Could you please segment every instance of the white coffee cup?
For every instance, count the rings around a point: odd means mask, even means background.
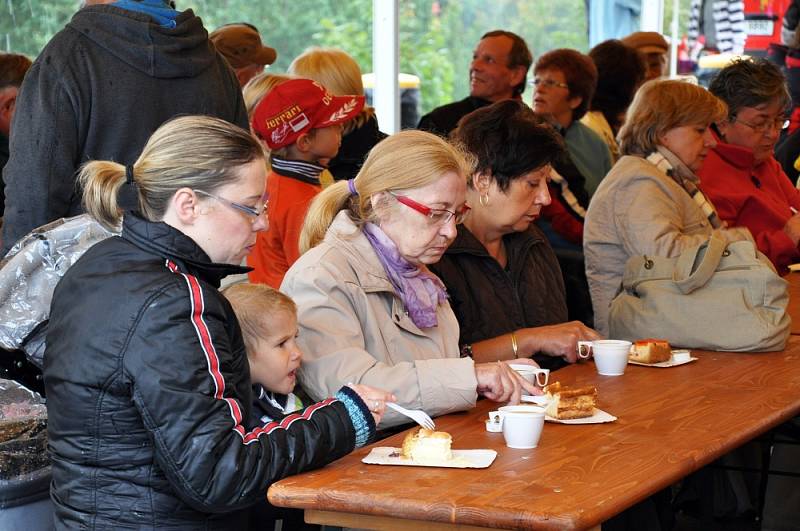
[[[544,426],[545,414],[544,408],[530,405],[501,406],[498,410],[501,418],[503,435],[507,446],[516,449],[529,449],[537,447]]]
[[[525,364],[509,364],[510,368],[520,374],[529,383],[543,387],[548,384],[550,369],[544,369]]]
[[[616,376],[624,374],[630,352],[631,345],[631,341],[605,339],[607,340],[583,341],[578,341],[578,355],[583,358],[588,358],[589,355],[593,356],[597,370],[600,375],[612,376]]]

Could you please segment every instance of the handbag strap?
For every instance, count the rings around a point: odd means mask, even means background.
[[[727,245],[725,241],[717,236],[711,236],[707,242],[687,250],[681,254],[676,263],[673,273],[673,280],[677,288],[684,294],[688,294],[705,285],[710,279],[718,267]],[[701,262],[695,267],[699,253],[704,246],[706,251]]]

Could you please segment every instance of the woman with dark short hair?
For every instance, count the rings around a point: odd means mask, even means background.
[[[557,368],[576,361],[576,341],[600,338],[598,334],[579,322],[566,322],[568,318],[564,284],[556,258],[545,237],[533,222],[550,200],[547,183],[553,160],[564,151],[563,140],[542,118],[535,115],[522,101],[506,100],[475,111],[463,118],[451,136],[477,158],[477,168],[468,178],[467,201],[471,208],[451,245],[440,262],[431,266],[447,286],[450,301],[460,326],[460,344],[463,352],[478,361],[534,357],[542,367]]]
[[[753,235],[759,250],[768,256],[780,273],[785,273],[789,264],[800,260],[800,213],[800,195],[775,158],[773,152],[782,130],[788,123],[788,113],[791,101],[783,74],[777,66],[765,59],[737,60],[723,69],[714,77],[709,87],[710,92],[725,102],[728,107],[727,115],[716,122],[712,131],[717,144],[709,153],[705,164],[699,174],[703,191],[716,208],[722,220],[733,226],[747,227]]]

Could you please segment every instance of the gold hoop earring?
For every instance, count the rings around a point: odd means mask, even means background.
[[[489,198],[488,194],[481,194],[479,197],[479,201],[480,205],[485,207],[488,206],[489,202]]]

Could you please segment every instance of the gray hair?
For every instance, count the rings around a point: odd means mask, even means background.
[[[733,119],[742,107],[753,107],[774,102],[779,102],[782,108],[788,109],[791,102],[791,98],[786,85],[786,80],[780,69],[770,61],[762,58],[737,59],[720,71],[712,80],[709,86],[709,91],[727,104],[728,108],[728,118]]]

